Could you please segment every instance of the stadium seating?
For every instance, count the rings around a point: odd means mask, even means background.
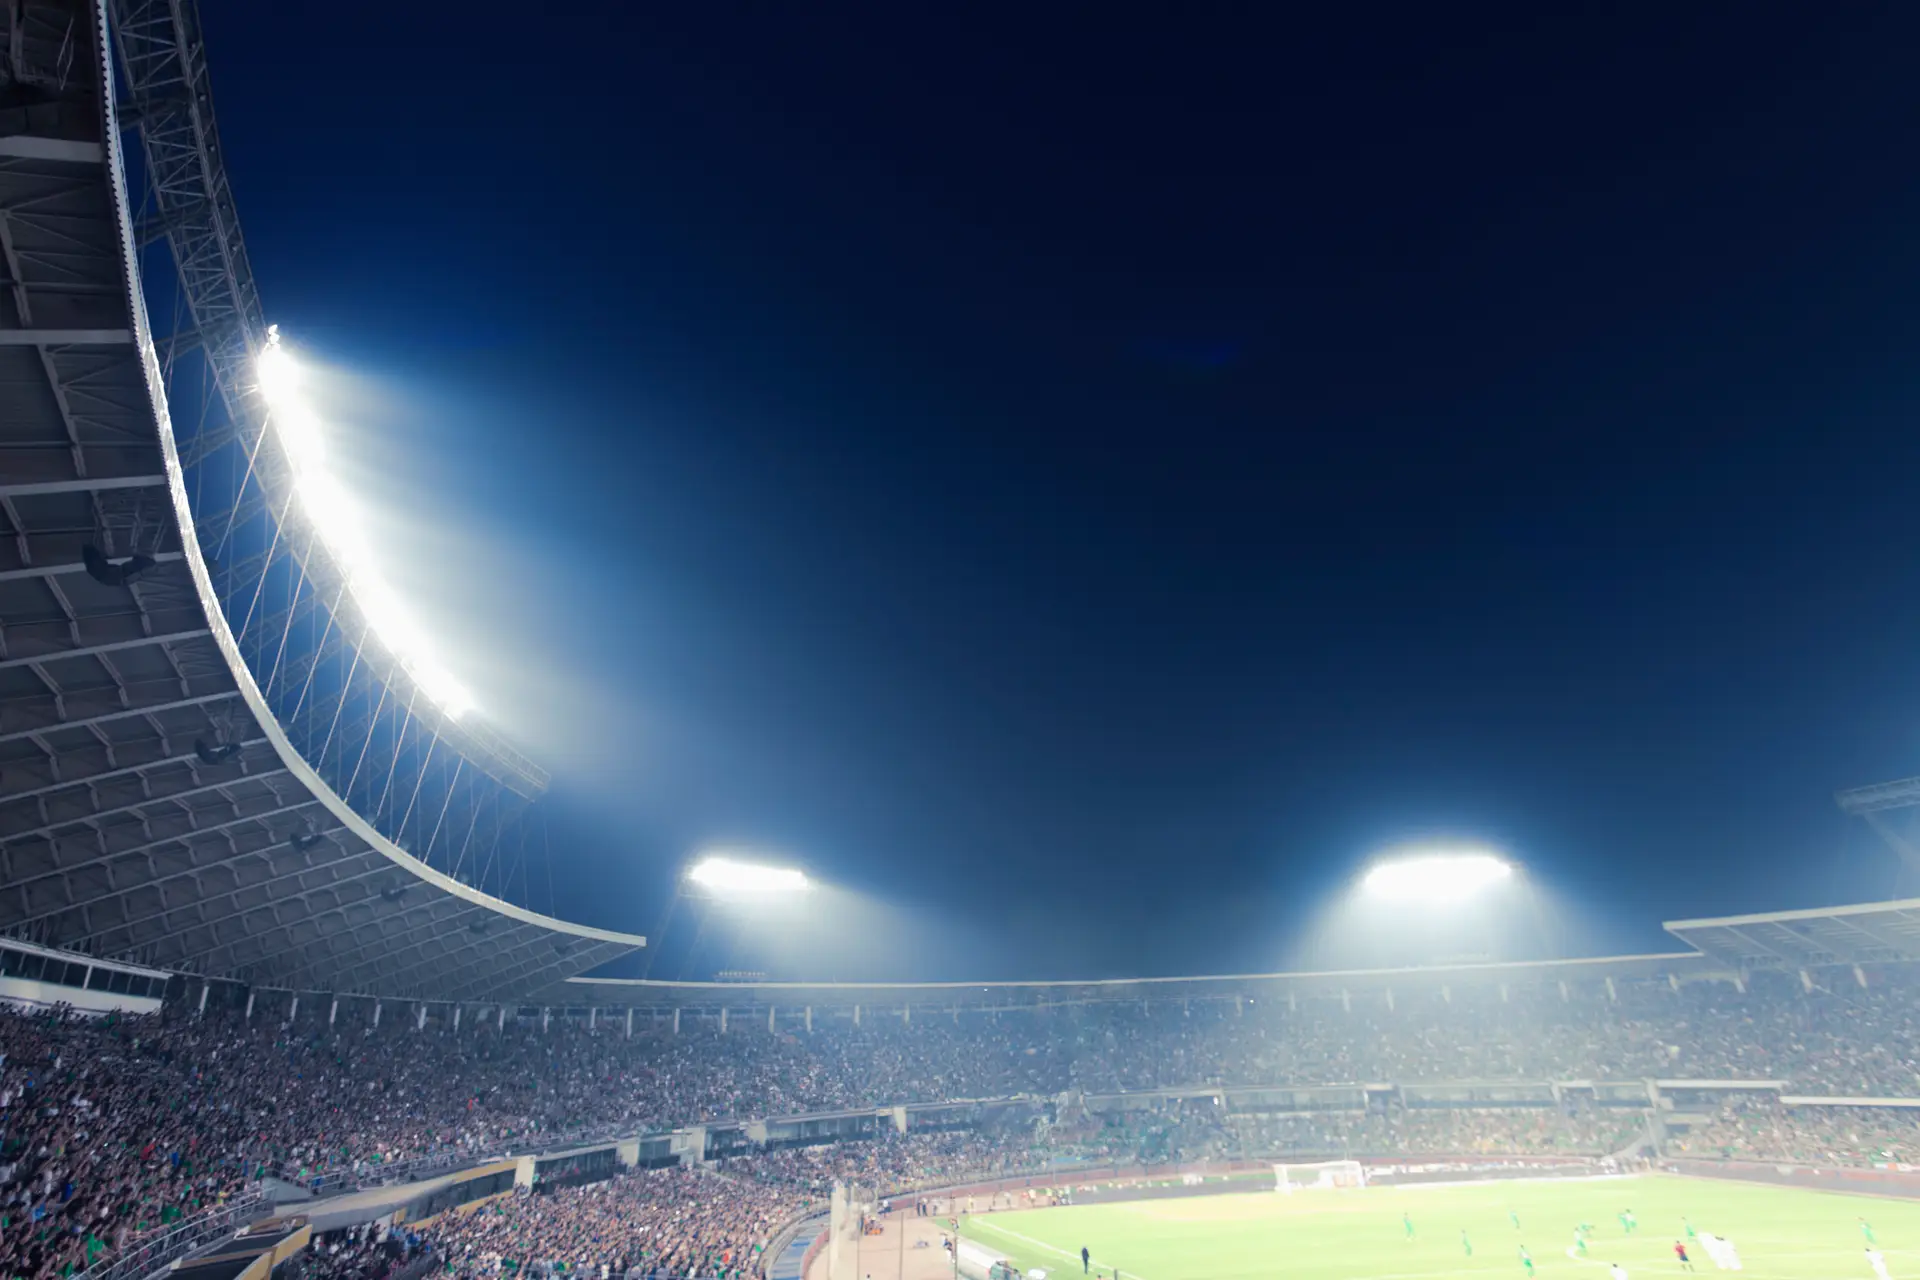
[[[348,1011],[330,1026],[323,1008],[294,1024],[229,1008],[172,1007],[151,1019],[0,1015],[0,1260],[21,1280],[62,1276],[267,1174],[293,1180],[429,1154],[551,1148],[570,1135],[663,1129],[690,1123],[963,1098],[1097,1094],[1181,1087],[1480,1080],[1636,1080],[1653,1077],[1785,1082],[1787,1088],[1716,1098],[1669,1145],[1683,1153],[1848,1163],[1910,1158],[1920,1145],[1909,1112],[1782,1106],[1781,1095],[1920,1095],[1920,982],[1890,970],[1863,990],[1848,982],[1810,991],[1781,975],[1755,975],[1745,987],[1640,985],[1607,992],[1455,990],[1442,997],[1257,1009],[1229,1001],[1091,1005],[1026,1014],[825,1022],[810,1035],[688,1024],[682,1033],[562,1020],[416,1027],[405,1017],[374,1026]],[[674,1267],[739,1256],[784,1208],[842,1176],[909,1185],[1037,1165],[1062,1155],[1131,1160],[1322,1153],[1607,1153],[1647,1132],[1645,1115],[1628,1109],[1376,1106],[1322,1116],[1233,1111],[1203,1096],[1051,1128],[1040,1150],[1032,1132],[917,1135],[896,1141],[751,1155],[725,1161],[739,1215],[694,1222],[669,1255]],[[572,1227],[540,1225],[569,1204],[567,1222],[639,1212],[609,1192],[547,1195],[460,1242],[479,1252],[563,1246]],[[664,1204],[694,1184],[636,1174],[631,1195]]]

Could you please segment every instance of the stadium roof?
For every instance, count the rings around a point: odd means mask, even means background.
[[[1725,975],[1728,969],[1698,951],[1527,962],[1485,963],[1403,968],[1176,977],[990,982],[853,983],[753,982],[693,982],[573,976],[539,994],[538,1002],[557,1007],[744,1009],[865,1006],[880,1009],[1014,1008],[1101,1002],[1247,998],[1335,998],[1390,991],[1407,993],[1563,983],[1588,987],[1606,982],[1686,981]]]
[[[856,1004],[876,1009],[1019,1008],[1110,1001],[1253,998],[1337,998],[1392,990],[1407,993],[1560,983],[1588,988],[1605,982],[1694,981],[1727,977],[1751,969],[1793,970],[1838,965],[1920,961],[1920,898],[1828,908],[1669,922],[1663,927],[1694,950],[1662,953],[1524,962],[1458,964],[1406,968],[1149,978],[999,982],[867,983],[695,982],[571,977],[538,994],[538,1002],[558,1007],[583,1006],[688,1009],[842,1008]]]
[[[229,623],[202,540],[210,513],[189,499],[188,470],[222,448],[258,456],[259,421],[210,419],[207,404],[172,409],[167,389],[186,352],[244,351],[257,340],[258,305],[222,172],[193,4],[138,0],[37,0],[0,11],[12,56],[0,68],[0,536],[0,931],[48,945],[256,985],[438,999],[517,997],[630,952],[644,939],[555,920],[487,893],[401,844],[407,818],[452,806],[431,789],[453,755],[474,823],[509,785],[471,779],[486,773],[535,792],[544,779],[501,747],[490,758],[475,734],[435,733],[437,775],[421,765],[400,827],[374,806],[342,798],[304,754],[249,666],[265,650],[259,630]],[[157,246],[177,268],[178,328],[155,339],[139,246]],[[115,104],[107,101],[110,28],[136,129],[123,153]],[[364,625],[326,615],[325,635],[365,639]],[[367,654],[384,695],[401,675]],[[175,413],[201,424],[184,443],[173,435]],[[384,726],[377,716],[343,729],[370,739]],[[126,194],[137,166],[141,197]]]
[[[1743,967],[1776,968],[1807,968],[1838,964],[1866,964],[1920,959],[1920,898],[1835,907],[1668,922],[1664,927],[1679,939],[1724,962]]]

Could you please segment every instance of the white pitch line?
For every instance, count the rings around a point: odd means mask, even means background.
[[[1079,1255],[1042,1241],[976,1215],[972,1220],[974,1225],[991,1229],[1015,1238],[1035,1247],[1071,1260],[1080,1260]],[[1124,1273],[1133,1280],[1148,1280],[1136,1272],[1130,1270]],[[1092,1263],[1104,1266],[1112,1266],[1098,1258],[1091,1258]]]

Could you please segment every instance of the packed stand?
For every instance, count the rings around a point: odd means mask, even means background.
[[[410,1280],[436,1268],[429,1239],[406,1229],[391,1229],[371,1222],[314,1237],[311,1248],[294,1256],[290,1270],[280,1274],[284,1280]]]
[[[845,1181],[887,1192],[944,1185],[964,1180],[1033,1170],[1048,1153],[1036,1147],[1031,1132],[985,1134],[969,1130],[899,1135],[889,1132],[876,1138],[763,1151],[727,1159],[721,1167],[739,1176],[824,1197],[836,1181]]]
[[[1703,1122],[1697,1122],[1667,1143],[1668,1154],[1702,1158],[1804,1163],[1846,1167],[1920,1163],[1920,1113],[1902,1108],[1862,1107],[1781,1107],[1775,1097],[1731,1099]]]
[[[812,1203],[804,1193],[789,1187],[685,1169],[633,1172],[594,1184],[532,1193],[521,1191],[439,1220],[428,1232],[449,1276],[483,1278],[506,1274],[622,1274],[685,1277],[727,1277],[760,1273],[759,1260],[776,1230]]]
[[[160,1016],[93,1020],[0,1013],[0,1258],[18,1280],[48,1280],[84,1267],[136,1236],[234,1196],[262,1174],[305,1182],[327,1171],[376,1169],[414,1158],[476,1156],[693,1123],[968,1098],[1069,1096],[1199,1085],[1303,1085],[1381,1081],[1697,1078],[1787,1081],[1802,1094],[1920,1096],[1920,984],[1909,971],[1883,970],[1863,991],[1847,977],[1809,992],[1787,975],[1754,974],[1743,991],[1724,983],[1620,984],[1615,999],[1598,987],[1464,985],[1450,990],[1355,993],[1350,1009],[1340,1001],[1168,1001],[902,1019],[869,1011],[858,1026],[842,1011],[817,1010],[813,1030],[738,1021],[728,1030],[690,1017],[679,1034],[668,1021],[582,1023],[471,1019],[458,1029],[438,1018],[421,1031],[405,1016],[375,1025],[364,1002],[343,1002],[337,1023],[310,1005],[293,1021],[274,1011],[170,1006]],[[1245,1152],[1243,1137],[1203,1113],[1157,1120],[1135,1135],[1086,1134],[1080,1151],[1088,1159]],[[1838,1120],[1828,1113],[1771,1121],[1788,1136],[1730,1135],[1753,1150],[1894,1150],[1908,1140],[1897,1116]],[[1344,1134],[1344,1150],[1374,1142],[1604,1147],[1613,1137],[1485,1118],[1468,1131],[1429,1132],[1439,1120],[1404,1118],[1385,1133]],[[913,1164],[913,1153],[872,1156]]]

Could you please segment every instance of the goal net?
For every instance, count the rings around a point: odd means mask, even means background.
[[[1364,1168],[1358,1161],[1341,1160],[1315,1163],[1295,1164],[1276,1163],[1274,1167],[1276,1179],[1276,1190],[1282,1193],[1290,1193],[1298,1189],[1349,1188],[1363,1187],[1366,1181]]]

